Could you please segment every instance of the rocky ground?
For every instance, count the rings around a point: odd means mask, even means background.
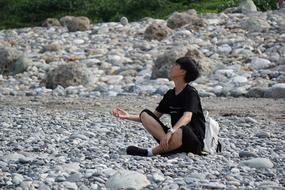
[[[245,189],[282,189],[285,185],[285,152],[284,114],[285,81],[285,9],[263,12],[258,12],[252,0],[244,0],[242,6],[217,14],[199,14],[194,10],[173,14],[166,20],[148,18],[129,23],[126,17],[119,22],[92,24],[88,18],[67,16],[60,19],[47,19],[41,27],[13,29],[0,31],[0,189],[34,190],[67,189],[129,189]],[[136,113],[146,107],[155,108],[161,97],[173,84],[168,78],[168,69],[180,56],[190,56],[196,59],[201,70],[201,77],[191,84],[198,89],[205,109],[220,123],[221,129],[220,135],[224,150],[218,155],[201,156],[181,154],[177,156],[144,158],[127,156],[124,149],[129,145],[153,146],[155,142],[138,123],[119,120],[111,116],[110,112],[113,107],[119,106]],[[164,117],[165,122],[169,122],[169,118]]]
[[[139,123],[120,120],[111,116],[110,111],[114,107],[119,106],[134,114],[146,107],[153,109],[162,97],[127,96],[88,98],[34,97],[13,97],[9,96],[0,98],[0,148],[0,189],[104,189],[113,187],[155,189],[283,189],[285,185],[285,167],[284,138],[285,116],[284,99],[275,100],[271,99],[225,98],[208,97],[202,99],[203,106],[213,117],[219,121],[221,128],[221,142],[223,146],[223,151],[217,155],[199,156],[191,154],[180,154],[168,157],[159,156],[148,158],[127,156],[124,149],[129,145],[140,145],[144,147],[151,147],[156,143],[146,132]],[[164,118],[165,122],[169,122],[168,118]],[[136,184],[131,183],[136,180]]]

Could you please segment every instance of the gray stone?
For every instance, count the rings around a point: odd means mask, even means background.
[[[74,162],[75,163],[71,163],[63,165],[62,167],[65,172],[70,173],[75,172],[73,173],[78,173],[80,169],[80,163]]]
[[[21,154],[15,153],[11,153],[13,154],[9,154],[5,156],[1,156],[3,157],[1,159],[6,162],[13,161],[17,161],[21,158],[25,158],[25,156]]]
[[[56,26],[61,26],[61,24],[58,19],[54,18],[48,18],[43,22],[42,26],[44,27],[48,27],[48,28]]]
[[[265,96],[265,92],[268,90],[265,88],[256,87],[254,88],[249,89],[248,93],[247,94],[248,97],[252,97],[261,98]]]
[[[130,189],[128,188],[135,189],[141,189],[150,185],[150,183],[147,179],[145,175],[139,173],[134,171],[122,170],[120,171],[119,171],[114,175],[108,179],[108,180],[106,183],[106,187],[112,189]]]
[[[153,23],[148,26],[145,31],[144,35],[144,39],[151,41],[152,40],[156,40],[160,41],[166,38],[171,31],[171,29],[167,27],[164,23],[153,22]]]
[[[247,77],[241,76],[237,76],[233,78],[232,79],[232,83],[236,85],[236,86],[240,86],[248,83],[248,81]]]
[[[241,27],[246,30],[252,32],[260,32],[268,30],[270,27],[269,23],[265,20],[253,17],[251,17],[245,21],[241,22]]]
[[[270,98],[285,98],[285,83],[279,83],[274,85],[266,91],[264,96]]]
[[[46,51],[54,52],[62,50],[63,48],[62,44],[58,41],[53,41],[55,42],[52,42],[49,44],[43,47],[42,53],[43,52],[48,52]]]
[[[152,175],[153,180],[157,183],[160,182],[164,181],[165,179],[166,178],[162,175],[164,174],[156,173]]]
[[[23,182],[24,178],[21,174],[16,174],[14,175],[12,180],[13,184],[18,185],[19,185]]]
[[[32,162],[34,159],[29,157],[20,157],[18,161],[20,162],[18,163],[24,164]]]
[[[242,13],[247,14],[245,13],[255,12],[257,11],[257,7],[256,6],[252,0],[241,0],[240,3],[239,7]]]
[[[62,175],[58,175],[55,179],[55,182],[62,182],[66,181],[66,177]]]
[[[255,134],[256,137],[261,138],[270,138],[270,133],[262,131],[263,132],[259,132]]]
[[[207,75],[208,74],[212,71],[216,64],[216,62],[204,56],[204,54],[196,48],[190,45],[188,46],[181,46],[175,47],[170,50],[167,51],[163,54],[157,57],[155,61],[155,63],[152,70],[152,74],[151,78],[168,78],[170,67],[174,64],[177,59],[184,56],[188,56],[196,60],[196,61],[198,65],[201,69],[200,69],[203,75]]]
[[[77,64],[65,64],[59,66],[52,70],[48,72],[46,79],[42,82],[46,84],[46,88],[54,89],[59,85],[60,85],[65,88],[71,86],[75,86],[84,85],[88,86],[89,85],[94,85],[94,79],[91,72],[88,69],[85,65]]]
[[[68,138],[72,140],[73,139],[80,139],[85,140],[89,139],[87,136],[80,134],[75,133],[73,134]]]
[[[270,60],[259,58],[254,58],[251,60],[250,67],[254,70],[266,69],[274,66],[274,64],[269,61]]]
[[[191,173],[188,177],[196,179],[203,180],[206,178],[205,174],[201,173]]]
[[[128,25],[128,19],[125,17],[123,17],[120,19],[120,23],[124,26]]]
[[[251,117],[247,117],[246,116],[245,121],[248,122],[256,124],[259,122]]]
[[[76,183],[68,182],[63,182],[63,184],[66,189],[73,190],[77,190],[78,188],[77,184]]]
[[[167,26],[172,29],[180,28],[181,27],[185,25],[190,23],[194,16],[196,19],[197,15],[195,10],[188,10],[190,11],[179,13],[180,12],[175,12],[168,18],[167,22]]]
[[[43,183],[39,186],[39,188],[37,189],[42,190],[51,190],[51,188],[47,185]]]
[[[258,187],[262,189],[277,189],[281,188],[279,184],[273,181],[263,181],[265,182],[261,182]]]
[[[272,164],[274,163],[270,162],[272,161],[266,158],[254,158],[240,162],[241,165],[244,165],[250,167],[259,169],[262,168],[273,168],[274,165]]]
[[[231,45],[230,47],[228,44],[224,44],[218,47],[218,51],[219,53],[227,55],[231,53],[232,51]]]
[[[226,187],[226,185],[216,182],[209,182],[211,183],[203,184],[203,188],[204,187],[211,189],[225,189]]]
[[[33,63],[32,59],[29,58],[25,56],[22,56],[16,61],[15,66],[13,72],[13,74],[16,74],[21,73],[27,70],[27,68],[33,65]]]
[[[79,17],[70,16],[66,16],[61,18],[60,19],[60,23],[64,26],[66,26],[69,31],[69,32],[84,31],[89,30],[90,28],[90,22],[89,18],[81,16]]]
[[[244,157],[258,157],[258,155],[256,153],[247,151],[242,151],[240,152],[239,153],[239,157],[243,158]]]
[[[52,94],[55,96],[65,96],[66,94],[65,89],[60,85],[59,85],[53,90]]]
[[[18,59],[21,55],[20,54],[16,49],[7,47],[1,47],[0,45],[0,74],[8,75],[14,72],[15,64]]]

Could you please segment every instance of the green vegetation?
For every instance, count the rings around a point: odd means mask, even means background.
[[[51,17],[59,18],[66,15],[85,16],[89,17],[94,22],[118,21],[122,16],[126,16],[131,21],[138,20],[144,17],[162,18],[165,19],[174,11],[182,11],[193,8],[202,13],[207,12],[220,12],[226,8],[238,5],[239,0],[0,0],[0,28],[13,28],[40,25],[46,18]],[[275,0],[254,0],[260,11],[271,9],[276,9]]]

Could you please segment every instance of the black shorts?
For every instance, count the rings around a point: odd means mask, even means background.
[[[187,152],[185,153],[191,152],[195,154],[199,154],[200,155],[203,149],[203,143],[201,142],[200,141],[197,136],[193,131],[191,127],[192,126],[187,125],[181,127],[182,131],[182,145],[177,149],[173,151],[167,153],[167,155],[176,153]],[[147,113],[155,119],[160,125],[166,134],[168,132],[169,128],[161,122],[159,118],[152,112],[149,110],[146,109],[141,112],[145,112]],[[160,143],[159,139],[158,139],[154,137],[157,142]]]

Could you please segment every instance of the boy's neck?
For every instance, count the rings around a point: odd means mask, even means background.
[[[187,83],[183,80],[176,80],[175,82],[174,80],[175,88],[175,94],[179,94],[186,86],[188,83]]]

